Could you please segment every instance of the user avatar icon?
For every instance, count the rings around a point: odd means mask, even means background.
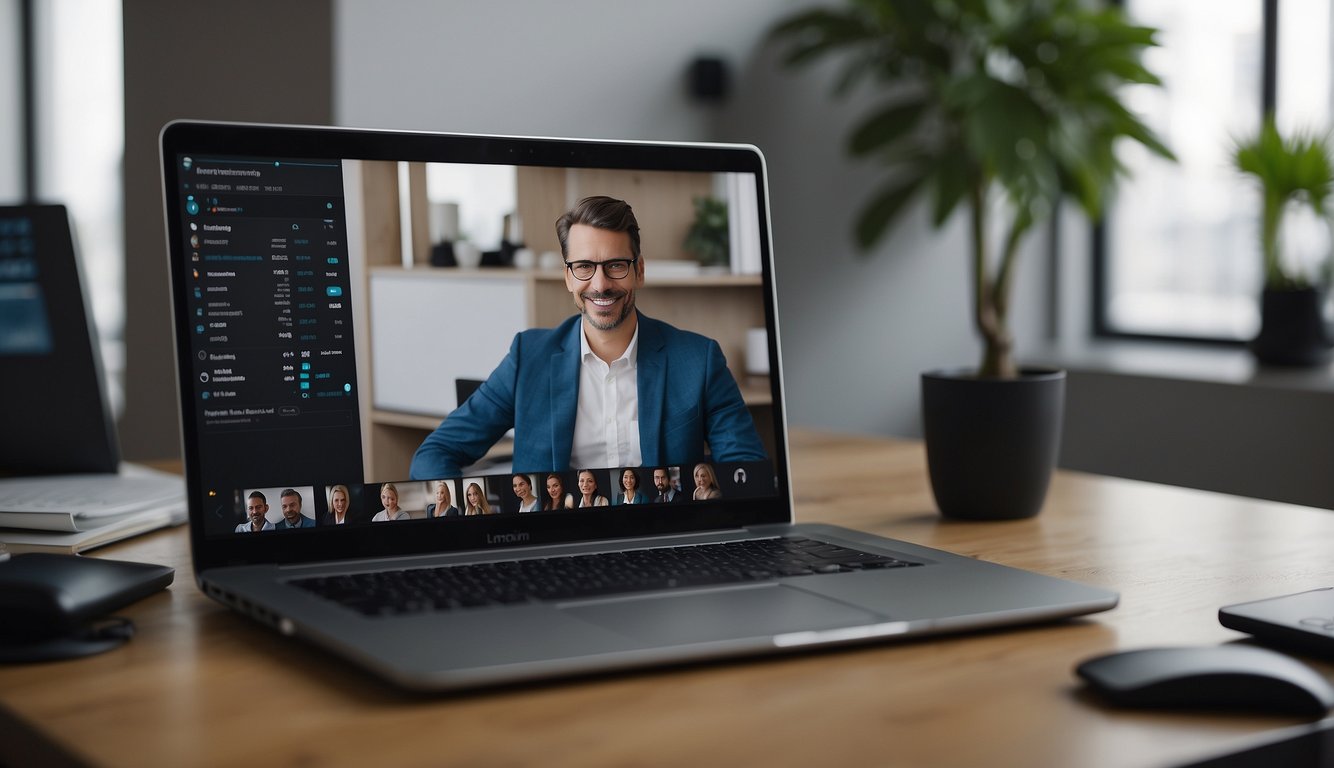
[[[184,169],[188,171],[192,168],[193,161],[191,157],[185,157],[182,161],[182,165]]]

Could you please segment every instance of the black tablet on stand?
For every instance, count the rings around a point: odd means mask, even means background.
[[[4,440],[0,440],[0,476],[64,473],[116,473],[119,463],[119,452],[101,362],[69,216],[63,205],[0,206],[0,363],[6,374],[0,377],[0,422],[6,425]]]

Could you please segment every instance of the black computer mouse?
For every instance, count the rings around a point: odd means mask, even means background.
[[[174,570],[166,566],[48,553],[16,554],[0,564],[0,663],[23,663],[89,655],[118,646],[128,639],[133,627],[126,621],[97,622],[99,618],[168,586],[174,580]]]
[[[1231,644],[1219,646],[1155,648],[1113,653],[1088,660],[1076,667],[1076,674],[1087,682],[1092,690],[1114,704],[1130,707],[1209,709],[1230,709],[1315,716],[1323,716],[1334,704],[1334,688],[1317,672],[1301,662],[1276,652],[1253,646]]]

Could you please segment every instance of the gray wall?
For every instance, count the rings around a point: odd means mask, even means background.
[[[125,77],[126,315],[126,409],[121,421],[121,445],[127,459],[151,459],[178,456],[180,445],[157,141],[160,128],[171,119],[186,118],[281,122],[328,123],[332,115],[332,7],[329,0],[245,0],[216,4],[179,3],[172,0],[131,0],[124,3]]]
[[[335,121],[347,125],[637,139],[744,141],[760,146],[768,160],[790,422],[795,425],[894,435],[918,435],[917,373],[930,368],[974,365],[980,353],[969,323],[963,218],[936,234],[920,209],[869,258],[855,254],[849,236],[855,209],[873,188],[877,175],[847,162],[841,147],[852,121],[874,102],[865,95],[844,104],[829,99],[829,71],[781,72],[775,51],[764,45],[765,32],[778,18],[811,4],[805,0],[686,0],[665,4],[617,3],[595,0],[420,3],[337,1]],[[733,73],[731,98],[719,107],[693,104],[683,87],[687,65],[700,52],[723,56]],[[1044,280],[1037,253],[1030,253],[1016,302],[1021,340],[1039,335]]]

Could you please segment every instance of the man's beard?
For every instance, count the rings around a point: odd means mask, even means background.
[[[634,311],[635,307],[633,293],[628,291],[595,292],[589,291],[580,294],[581,304],[581,313],[590,325],[598,330],[607,331],[617,329]],[[590,299],[611,299],[616,300],[623,299],[619,315],[611,320],[601,320],[589,311]]]

